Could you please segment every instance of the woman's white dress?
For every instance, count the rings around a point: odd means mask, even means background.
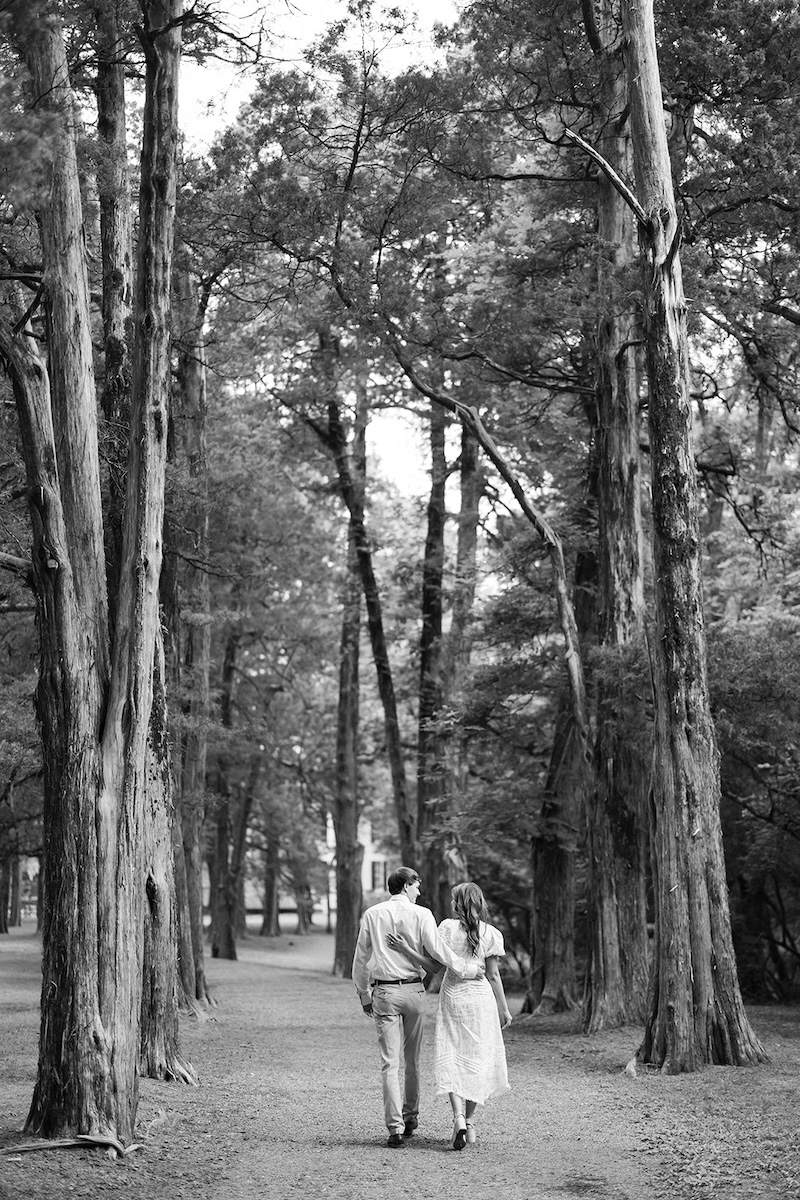
[[[487,979],[463,980],[448,967],[441,986],[435,1029],[434,1074],[437,1095],[451,1092],[481,1104],[509,1089],[505,1051],[496,999]],[[439,933],[454,952],[469,961],[474,961],[466,932],[457,919],[446,919],[439,925]],[[475,959],[482,965],[488,956],[504,956],[503,936],[495,927],[481,922],[479,947]]]

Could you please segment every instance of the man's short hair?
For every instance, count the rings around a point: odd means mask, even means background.
[[[420,878],[417,872],[410,868],[405,866],[401,866],[388,877],[387,884],[388,890],[391,895],[396,895],[402,892],[406,885],[419,881]]]

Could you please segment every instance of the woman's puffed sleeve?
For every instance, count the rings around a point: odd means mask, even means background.
[[[501,957],[505,955],[504,942],[503,937],[499,930],[493,926],[487,926],[486,933],[486,947],[484,953],[486,957],[494,956]]]

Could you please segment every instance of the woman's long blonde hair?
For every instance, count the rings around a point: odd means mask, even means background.
[[[489,913],[483,893],[479,886],[472,882],[466,882],[454,886],[451,893],[452,910],[466,931],[468,943],[474,957],[477,953],[480,941],[480,921],[488,921]]]

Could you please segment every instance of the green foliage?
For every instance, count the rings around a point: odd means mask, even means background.
[[[20,211],[32,211],[41,202],[47,165],[52,159],[52,135],[54,131],[52,117],[45,113],[32,113],[25,107],[19,78],[0,78],[0,143],[0,199]]]
[[[257,70],[252,100],[203,161],[185,162],[180,204],[182,234],[194,272],[208,290],[210,522],[213,652],[217,696],[226,641],[235,634],[239,655],[232,727],[210,722],[210,773],[224,759],[232,787],[243,784],[254,752],[265,758],[253,838],[277,828],[285,869],[301,881],[313,875],[333,779],[340,600],[347,519],[324,438],[329,384],[319,346],[323,329],[335,344],[333,376],[346,425],[362,385],[374,408],[422,409],[393,352],[437,390],[476,407],[525,487],[555,524],[571,564],[594,549],[597,523],[587,479],[592,469],[596,330],[607,299],[596,290],[596,179],[594,166],[561,136],[565,124],[597,143],[602,135],[598,67],[577,5],[483,1],[468,5],[457,30],[439,35],[447,66],[389,76],[379,49],[406,34],[403,14],[355,2],[310,50],[301,71]],[[685,221],[682,261],[689,294],[713,697],[721,750],[726,843],[739,954],[751,994],[794,998],[798,895],[796,628],[800,595],[797,452],[799,148],[796,115],[800,22],[789,0],[706,0],[660,6],[658,33],[673,156]],[[516,947],[526,946],[530,838],[536,833],[564,674],[550,576],[540,543],[508,511],[508,497],[487,467],[478,625],[469,688],[438,720],[438,731],[464,744],[469,777],[451,827]],[[391,484],[370,478],[367,507],[409,757],[414,749],[424,497],[401,498]],[[39,202],[49,127],[24,108],[22,76],[7,71],[0,85],[0,189],[11,206],[26,213]],[[644,746],[651,736],[649,663],[644,647],[596,650],[587,632],[587,667],[593,694],[622,696],[615,718]],[[361,782],[365,805],[387,846],[393,844],[382,726],[366,644],[362,654]],[[3,249],[8,274],[38,261],[36,230],[16,213]],[[198,485],[186,468],[175,466],[170,478],[169,511],[177,528],[190,523]],[[17,623],[6,697],[29,688],[30,629]],[[81,89],[86,84],[88,11],[70,4],[70,54]],[[218,52],[219,29],[195,8],[186,35],[197,58]],[[10,715],[3,772],[26,753],[28,731],[13,731]],[[3,529],[2,548],[12,553],[27,544],[14,511]],[[188,667],[173,701],[176,731],[195,681]],[[183,622],[207,620],[185,601]],[[636,301],[640,281],[629,278],[625,296]],[[3,584],[7,603],[22,589]]]
[[[797,617],[771,618],[712,629],[709,644],[714,713],[722,757],[723,820],[734,933],[743,987],[752,1000],[796,1001],[800,995],[800,720],[800,656]]]

